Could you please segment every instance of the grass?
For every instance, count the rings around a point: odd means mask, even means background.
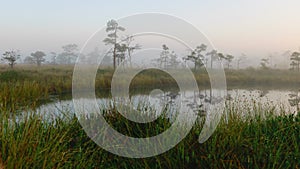
[[[132,159],[117,156],[106,151],[95,144],[85,133],[81,127],[76,117],[71,117],[67,120],[58,118],[55,121],[47,123],[43,122],[37,113],[33,113],[21,123],[16,122],[16,116],[12,116],[8,113],[1,111],[0,144],[1,149],[0,154],[4,166],[8,168],[299,168],[300,148],[299,149],[300,137],[300,114],[296,115],[295,114],[275,116],[272,111],[262,109],[259,105],[252,107],[253,111],[247,113],[252,115],[247,118],[241,117],[240,112],[235,111],[235,104],[227,104],[227,110],[230,118],[227,124],[223,118],[211,138],[203,144],[199,144],[197,140],[202,127],[202,120],[201,118],[184,140],[172,149],[162,154],[155,157],[140,159]],[[163,116],[153,123],[140,124],[131,122],[125,119],[118,113],[113,110],[108,113],[104,113],[106,120],[117,130],[125,134],[137,137],[148,137],[164,131],[172,124]]]
[[[136,168],[300,168],[300,150],[299,146],[300,140],[300,114],[290,114],[282,110],[281,115],[276,115],[272,106],[267,107],[256,103],[252,105],[242,105],[244,114],[249,114],[245,117],[241,115],[241,102],[228,102],[225,110],[230,117],[228,122],[223,118],[214,133],[209,140],[202,144],[198,144],[198,137],[202,127],[203,119],[198,119],[198,123],[193,128],[186,138],[172,149],[158,156],[141,159],[132,159],[117,156],[106,151],[95,144],[86,134],[79,123],[76,117],[57,118],[55,121],[45,122],[40,117],[39,112],[32,111],[32,113],[24,114],[25,120],[20,122],[18,116],[21,110],[33,110],[42,102],[46,101],[49,95],[67,93],[71,91],[72,73],[72,66],[44,66],[36,69],[31,66],[17,65],[13,71],[0,67],[0,160],[0,168]],[[262,70],[249,69],[245,70],[226,70],[227,82],[231,87],[238,86],[250,86],[256,84],[269,86],[276,84],[280,86],[289,83],[296,86],[300,84],[299,72],[280,70]],[[127,135],[138,137],[147,137],[156,135],[171,126],[170,121],[163,116],[159,118],[153,123],[141,124],[133,123],[123,117],[113,109],[109,110],[103,110],[106,120],[117,130]],[[148,88],[160,86],[167,87],[174,84],[174,79],[162,72],[156,70],[144,71],[132,81],[130,88],[135,92],[141,86]],[[99,68],[95,86],[102,89],[109,88],[113,72],[109,69],[102,70]],[[204,86],[209,84],[207,75],[202,71],[194,72],[199,84]],[[71,112],[60,112],[68,115]],[[291,87],[286,85],[287,89]]]
[[[51,94],[57,94],[70,93],[72,89],[72,84],[73,66],[69,65],[45,65],[40,67],[36,67],[31,65],[18,65],[12,70],[6,67],[0,66],[0,78],[1,84],[18,81],[18,82],[37,83],[44,88]],[[249,87],[288,88],[286,89],[297,88],[300,84],[300,72],[287,70],[265,70],[249,68],[248,69],[236,70],[225,70],[226,79],[228,88],[244,87]],[[142,71],[131,80],[130,88],[136,90],[141,88],[158,87],[168,87],[176,84],[175,80],[171,76],[164,72],[153,69]],[[95,81],[95,89],[109,90],[111,85],[111,80],[113,76],[113,70],[108,68],[104,69],[98,69]],[[195,78],[200,88],[205,88],[210,87],[209,78],[205,70],[194,71]],[[185,82],[186,75],[180,70],[176,72]]]
[[[26,81],[20,82],[16,81],[18,82],[1,82],[0,85],[0,91],[1,89],[0,96],[0,110],[4,111],[17,112],[25,108],[34,108],[40,103],[44,100],[48,98],[48,89],[40,84],[39,82],[33,81]]]

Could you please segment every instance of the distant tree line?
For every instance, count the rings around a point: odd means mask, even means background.
[[[188,54],[180,58],[178,55],[165,44],[162,44],[162,51],[159,57],[155,61],[162,67],[177,67],[181,63],[180,59],[189,64],[193,64],[193,67],[195,70],[205,66],[208,67],[213,68],[213,64],[218,58],[225,64],[228,69],[232,66],[232,62],[234,58],[234,55],[220,53],[215,50],[207,51],[207,46],[204,44],[197,46]],[[134,43],[134,38],[131,36],[119,37],[118,33],[125,31],[125,28],[121,26],[115,20],[111,20],[107,22],[106,33],[107,31],[107,37],[103,41],[105,45],[112,45],[111,51],[106,54],[111,56],[112,64],[114,69],[121,64],[127,64],[130,66],[132,66],[131,58],[134,51],[141,49],[141,45]],[[62,46],[62,52],[60,53],[50,52],[48,55],[44,52],[39,50],[32,53],[23,60],[23,63],[30,64],[35,64],[40,67],[43,64],[75,64],[77,57],[78,59],[79,53],[78,46],[75,44],[70,44]],[[12,69],[19,59],[20,61],[20,52],[16,50],[12,50],[4,52],[1,60],[7,62]],[[81,61],[88,62],[88,63],[95,62],[95,58],[97,58],[100,54],[99,48],[95,48],[95,50],[85,56],[81,54]],[[240,59],[237,67],[239,68]],[[110,61],[107,62],[111,63]]]
[[[23,63],[28,64],[35,64],[38,66],[40,66],[45,63],[50,64],[75,64],[77,58],[79,54],[78,51],[78,45],[74,44],[70,44],[62,46],[63,51],[61,53],[57,54],[54,52],[50,52],[49,57],[50,55],[50,60],[46,61],[46,53],[42,51],[36,51],[30,54],[30,56],[26,56],[23,61]],[[20,60],[20,51],[18,50],[11,50],[9,51],[5,51],[2,55],[1,61],[8,63],[8,64],[11,67],[9,68],[13,68],[16,63],[16,62]]]
[[[165,44],[162,44],[162,50],[158,58],[153,60],[161,67],[168,68],[175,68],[182,64],[182,60],[186,64],[192,65],[193,70],[201,69],[202,67],[213,68],[216,61],[220,61],[227,69],[233,68],[233,61],[236,60],[236,69],[240,69],[240,65],[246,60],[246,55],[244,54],[237,58],[230,54],[226,54],[219,52],[216,50],[207,51],[208,48],[206,44],[202,44],[197,46],[184,56],[179,56]],[[134,43],[134,38],[131,36],[120,37],[118,33],[126,31],[126,29],[118,24],[116,20],[108,20],[106,27],[107,37],[103,40],[103,44],[112,46],[111,50],[105,55],[104,60],[112,65],[114,69],[121,64],[126,64],[132,66],[131,58],[134,51],[141,49],[141,45]],[[32,53],[23,60],[23,63],[30,64],[35,64],[40,67],[43,64],[74,64],[79,56],[79,52],[78,45],[74,44],[69,44],[62,46],[62,53],[49,52],[48,56],[45,52],[39,50]],[[20,51],[16,50],[11,50],[9,51],[5,51],[2,55],[1,61],[6,62],[12,69],[20,58]],[[290,70],[299,71],[300,73],[300,52],[295,51],[290,54]],[[88,63],[94,63],[96,58],[100,57],[100,51],[96,47],[93,51],[85,55],[81,53],[80,61]],[[272,56],[271,56],[260,59],[260,67],[263,69],[271,69]]]
[[[142,49],[140,48],[142,47],[138,44],[131,45],[134,40],[133,37],[129,36],[120,39],[118,33],[125,31],[125,28],[121,26],[115,20],[111,20],[107,22],[106,33],[107,31],[107,37],[102,41],[107,45],[113,46],[110,52],[113,60],[113,68],[115,69],[120,63],[124,63],[124,61],[128,61],[131,66],[131,55],[134,50]],[[234,56],[229,54],[225,54],[218,52],[214,50],[207,52],[207,46],[204,44],[200,44],[202,45],[198,46],[193,50],[186,56],[181,58],[187,63],[190,63],[194,65],[194,69],[199,69],[204,66],[208,66],[208,62],[210,59],[210,67],[213,68],[213,62],[218,59],[226,61],[226,67],[229,69],[232,65],[231,66]],[[158,65],[165,68],[170,67],[177,67],[180,63],[179,57],[174,51],[170,50],[166,44],[162,44],[162,51],[158,59],[155,59]]]
[[[290,66],[289,70],[296,71],[300,72],[300,52],[296,51],[293,52],[287,51],[283,53],[282,56],[289,56],[290,63],[289,66]],[[270,69],[272,68],[272,64],[271,64],[273,55],[268,55],[270,56],[261,59],[260,65],[262,69]],[[275,64],[274,67],[276,66]]]
[[[191,50],[189,54],[180,58],[178,55],[165,44],[162,44],[162,51],[158,59],[155,59],[158,65],[165,68],[172,67],[177,67],[181,63],[180,60],[181,59],[186,63],[192,64],[194,70],[199,69],[202,67],[213,68],[214,63],[217,59],[223,63],[224,67],[228,69],[233,68],[233,61],[236,60],[236,69],[240,69],[240,65],[247,59],[246,55],[242,53],[240,57],[236,57],[230,54],[226,54],[219,52],[216,50],[207,51],[207,45],[203,44],[195,47],[195,49]],[[128,35],[126,38],[119,38],[118,33],[125,31],[125,28],[121,26],[114,20],[109,20],[107,24],[106,32],[108,33],[106,38],[102,41],[107,45],[113,45],[112,50],[110,51],[113,61],[113,68],[114,68],[127,59],[131,63],[131,55],[133,51],[141,48],[141,46],[137,44],[130,46],[134,39]],[[290,57],[291,62],[290,64],[291,68],[289,69],[300,71],[300,52],[293,52]],[[268,69],[272,68],[272,55],[267,57],[260,60],[260,67],[263,69]],[[274,69],[276,66],[274,64]]]

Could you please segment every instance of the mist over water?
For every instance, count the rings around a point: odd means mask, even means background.
[[[278,90],[270,89],[272,90],[240,89],[234,89],[228,91],[226,104],[234,104],[241,114],[246,117],[253,114],[248,114],[248,108],[250,107],[257,106],[263,109],[275,108],[273,113],[279,115],[283,112],[289,114],[293,114],[297,112],[297,107],[295,103],[299,104],[300,99],[292,96],[298,95],[298,92],[294,90]],[[146,111],[142,113],[154,113],[156,117],[162,115],[161,112],[164,108],[168,109],[167,117],[171,119],[176,117],[180,106],[187,106],[185,109],[190,106],[192,106],[196,114],[202,117],[205,117],[205,112],[211,104],[217,104],[215,103],[211,103],[210,98],[210,90],[202,90],[198,93],[191,91],[187,91],[179,93],[172,91],[149,95],[138,94],[131,96],[131,102],[136,110],[140,106],[154,107],[152,111]],[[62,117],[67,116],[71,117],[75,115],[72,99],[62,100],[54,97],[52,102],[39,106],[35,111],[39,112],[46,120],[54,119],[58,117]],[[103,97],[96,99],[100,109],[105,110],[111,109],[114,102],[109,97],[105,98]],[[190,98],[194,98],[195,103],[191,102],[185,102],[186,98],[188,101]],[[176,103],[183,98],[183,104],[179,105]],[[197,104],[202,106],[198,107],[197,108]],[[85,107],[89,105],[81,105]]]

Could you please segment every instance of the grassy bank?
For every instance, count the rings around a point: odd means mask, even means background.
[[[60,118],[47,123],[43,122],[37,112],[28,115],[25,121],[19,122],[18,114],[23,110],[31,110],[44,101],[52,94],[60,94],[71,91],[72,73],[72,66],[50,66],[36,67],[19,65],[13,71],[6,68],[0,68],[0,150],[0,167],[11,168],[299,168],[300,154],[299,150],[300,134],[300,113],[293,115],[289,115],[284,112],[277,117],[272,107],[262,107],[258,102],[248,108],[245,104],[243,112],[251,116],[247,118],[241,116],[241,110],[238,108],[242,102],[228,102],[225,110],[230,116],[228,124],[223,117],[217,129],[208,141],[202,144],[197,143],[204,119],[200,119],[185,139],[172,149],[158,156],[144,159],[132,159],[120,157],[110,153],[97,146],[84,132],[76,117]],[[226,76],[229,87],[241,86],[248,87],[255,85],[291,88],[300,84],[300,73],[282,70],[226,70]],[[117,130],[127,135],[138,137],[146,137],[155,135],[162,132],[171,125],[168,119],[161,117],[154,123],[148,123],[144,125],[130,122],[113,110],[105,110],[113,113],[106,113],[106,120]],[[130,88],[136,93],[139,87],[151,89],[152,88],[174,86],[175,81],[165,73],[155,70],[143,72],[132,80]],[[98,69],[95,87],[99,89],[109,89],[113,71],[109,69]],[[195,76],[200,86],[209,86],[208,75],[203,71],[196,71]],[[70,112],[60,112],[65,115]]]
[[[72,90],[72,84],[73,66],[67,65],[44,65],[40,67],[29,65],[18,65],[12,70],[7,67],[0,67],[0,105],[1,103],[0,110],[9,110],[12,112],[20,111],[23,107],[28,108],[33,107],[47,101],[50,95],[57,95],[70,94]],[[266,70],[245,69],[241,70],[225,70],[228,89],[233,88],[254,88],[259,89],[282,88],[292,90],[299,90],[300,80],[300,73],[295,71],[281,70]],[[130,84],[130,93],[133,94],[149,92],[153,89],[159,88],[163,90],[178,89],[176,82],[171,76],[164,72],[152,69],[152,70],[143,71],[133,78]],[[111,80],[113,75],[113,69],[99,69],[95,81],[95,88],[98,96],[102,97],[110,95]],[[208,76],[205,70],[194,71],[194,74],[200,89],[209,88],[210,84]],[[185,74],[178,70],[177,72],[182,79],[188,84],[189,80],[185,80]],[[122,79],[118,83],[122,84]]]
[[[12,82],[27,83],[35,83],[35,85],[44,87],[46,93],[57,94],[72,92],[72,84],[73,66],[69,65],[45,65],[40,67],[29,65],[17,65],[14,70],[12,70],[6,67],[0,67],[0,78],[1,84]],[[285,89],[296,88],[300,85],[300,72],[285,70],[268,70],[254,69],[248,68],[250,69],[234,70],[225,70],[226,79],[228,88],[243,87],[247,88],[250,87],[262,87],[287,88]],[[131,81],[130,88],[135,89],[141,88],[164,87],[174,86],[176,83],[172,77],[166,73],[161,71],[151,69],[153,70],[142,71]],[[99,69],[95,81],[95,89],[109,89],[111,85],[111,81],[113,74],[113,70],[108,68],[106,69]],[[209,77],[204,69],[195,71],[194,72],[195,78],[200,88],[206,88],[210,86]],[[184,81],[187,76],[178,69],[177,73]]]
[[[296,115],[285,115],[284,112],[279,116],[273,115],[272,108],[268,109],[263,109],[257,105],[253,111],[246,113],[252,115],[247,118],[241,117],[241,113],[235,109],[235,105],[240,103],[227,104],[226,110],[229,114],[229,120],[227,124],[223,118],[217,129],[208,141],[202,144],[198,144],[198,137],[201,130],[203,119],[199,119],[192,130],[185,139],[172,149],[158,156],[142,159],[131,159],[117,156],[102,149],[93,142],[85,133],[81,127],[76,117],[71,117],[67,119],[58,119],[49,123],[42,122],[37,113],[33,114],[23,122],[19,123],[16,122],[16,116],[12,116],[7,112],[1,111],[0,122],[1,120],[0,133],[0,158],[4,166],[8,168],[299,168],[300,151],[300,114]],[[107,121],[117,130],[121,133],[137,137],[145,137],[152,136],[164,131],[171,125],[167,118],[161,117],[153,123],[140,124],[130,122],[114,111],[105,115]]]

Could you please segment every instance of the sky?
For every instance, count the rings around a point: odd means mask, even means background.
[[[44,1],[32,0],[22,1],[11,0],[9,1],[0,1],[0,53],[12,49],[18,49],[25,55],[37,50],[41,50],[46,52],[55,51],[60,51],[63,45],[71,43],[77,43],[81,48],[91,35],[104,26],[108,20],[120,18],[134,14],[148,12],[155,12],[169,14],[183,19],[197,27],[214,45],[220,51],[238,56],[243,53],[252,58],[261,58],[267,56],[271,53],[289,50],[294,51],[299,49],[300,45],[300,0],[238,0],[225,1],[217,0],[211,0],[207,1],[201,0],[169,0],[161,1],[153,0],[149,1],[141,0],[135,0],[117,1],[109,0],[105,1],[79,0],[58,0]]]

